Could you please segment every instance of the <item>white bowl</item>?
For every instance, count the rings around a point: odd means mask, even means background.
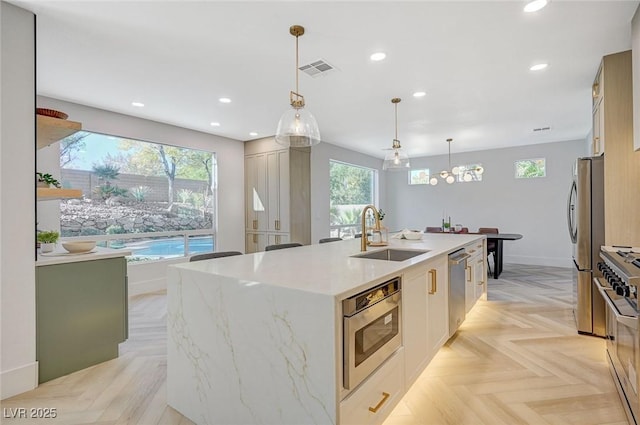
[[[423,233],[421,232],[404,232],[403,235],[405,239],[413,240],[417,240],[422,239]]]
[[[96,241],[68,241],[61,243],[64,249],[71,253],[81,253],[91,251],[96,245]]]

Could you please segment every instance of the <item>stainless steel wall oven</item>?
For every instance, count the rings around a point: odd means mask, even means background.
[[[384,283],[342,301],[344,342],[343,347],[343,385],[345,389],[352,389],[365,379],[402,345],[401,308],[401,280],[399,276]]]

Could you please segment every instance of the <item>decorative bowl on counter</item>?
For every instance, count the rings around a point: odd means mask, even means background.
[[[416,232],[411,231],[407,232],[403,232],[402,236],[406,239],[411,240],[417,240],[422,239],[423,233],[421,232]]]
[[[82,253],[90,251],[96,246],[96,241],[67,241],[61,243],[64,249],[70,253]]]

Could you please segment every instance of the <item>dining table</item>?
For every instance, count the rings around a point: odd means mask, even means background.
[[[506,240],[511,240],[511,241],[520,239],[524,236],[522,234],[512,233],[485,233],[486,237],[488,241],[495,241],[496,248],[494,253],[494,257],[493,278],[497,280],[503,269],[503,242]]]

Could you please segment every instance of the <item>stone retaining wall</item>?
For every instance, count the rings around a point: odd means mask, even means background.
[[[211,212],[195,209],[191,205],[174,203],[170,210],[167,203],[153,202],[131,203],[119,205],[114,204],[108,205],[103,201],[83,200],[69,200],[61,202],[61,233],[63,237],[123,233],[134,233],[207,229],[213,229],[213,216]]]

